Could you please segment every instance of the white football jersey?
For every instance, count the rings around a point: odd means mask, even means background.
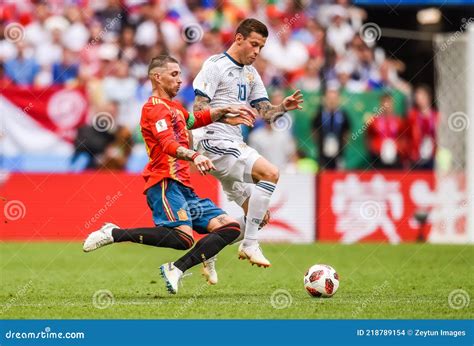
[[[261,78],[255,68],[250,65],[243,65],[237,62],[225,52],[221,54],[213,55],[205,61],[200,71],[194,80],[193,87],[195,94],[208,97],[212,108],[234,105],[248,105],[252,106],[259,101],[268,100],[268,95]],[[199,138],[218,139],[228,139],[242,141],[242,134],[240,126],[232,126],[220,122],[216,122],[205,127],[199,133]]]

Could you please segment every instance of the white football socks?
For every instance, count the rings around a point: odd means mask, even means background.
[[[257,244],[257,233],[260,225],[269,207],[271,197],[276,187],[274,183],[266,181],[259,181],[256,185],[249,199],[249,203],[246,221],[246,225],[243,246],[246,247],[252,246]]]

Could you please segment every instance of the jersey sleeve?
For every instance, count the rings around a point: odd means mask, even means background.
[[[194,129],[208,125],[212,122],[211,114],[211,110],[209,109],[204,110],[193,113],[187,111],[181,103],[175,101],[175,105],[180,112],[181,112],[185,118],[186,122],[186,128],[189,130]]]
[[[163,152],[174,157],[176,156],[176,152],[179,146],[181,146],[178,141],[175,140],[175,136],[171,120],[171,113],[165,106],[161,105],[155,105],[151,110],[148,115],[147,122],[149,127]]]
[[[212,100],[214,96],[220,81],[219,69],[216,63],[209,60],[204,63],[202,68],[198,74],[195,78],[193,82],[193,86],[194,92],[196,96],[203,96],[209,98],[209,100]]]
[[[186,125],[188,130],[190,130],[202,127],[211,124],[212,122],[210,111],[210,109],[206,109],[206,110],[199,111],[194,113],[189,113]]]
[[[264,100],[269,101],[268,95],[266,89],[260,76],[258,72],[254,69],[253,70],[254,80],[254,84],[252,87],[250,91],[249,98],[248,100],[251,106],[253,107],[259,102]]]

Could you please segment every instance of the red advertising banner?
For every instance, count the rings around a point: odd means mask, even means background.
[[[415,241],[419,238],[434,242],[433,235],[443,236],[442,240],[449,242],[459,236],[456,230],[464,227],[467,204],[463,196],[461,185],[449,180],[440,191],[434,191],[434,177],[431,173],[417,172],[323,172],[317,178],[317,182],[313,187],[314,177],[282,177],[270,207],[273,219],[262,234],[262,241],[313,242],[316,222],[316,240],[347,243],[367,241],[380,241],[394,243]],[[101,227],[104,222],[112,222],[127,228],[153,225],[151,214],[143,194],[144,181],[140,174],[100,172],[90,172],[78,174],[9,174],[0,172],[0,240],[40,241],[45,240],[71,240],[82,241],[87,234]],[[192,180],[198,195],[210,198],[232,215],[236,216],[240,209],[227,202],[218,182],[211,176],[201,176],[194,173]],[[433,230],[431,225],[438,227],[442,232]]]
[[[150,211],[143,193],[144,181],[141,175],[135,175],[124,173],[116,173],[91,172],[79,174],[23,174],[19,173],[3,175],[0,180],[0,207],[3,212],[0,216],[1,229],[0,234],[0,240],[42,241],[40,240],[83,240],[87,234],[101,227],[104,222],[113,222],[120,226],[129,228],[153,225]],[[192,176],[192,181],[198,195],[218,201],[218,188],[217,181],[209,176],[201,176],[197,174]]]
[[[316,212],[317,218],[317,240],[322,241],[335,241],[345,243],[354,243],[362,241],[386,241],[395,244],[404,241],[413,241],[426,238],[431,230],[428,218],[431,207],[422,202],[424,194],[428,197],[432,192],[434,187],[434,174],[425,172],[324,172],[318,176],[318,203]]]

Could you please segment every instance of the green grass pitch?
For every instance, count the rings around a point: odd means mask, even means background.
[[[237,245],[224,249],[218,258],[219,284],[215,286],[206,285],[198,267],[191,269],[192,275],[185,278],[177,296],[168,295],[158,271],[159,264],[177,259],[182,252],[134,244],[117,244],[84,254],[79,243],[46,243],[0,243],[1,293],[0,318],[15,319],[89,318],[94,319],[221,319],[227,318],[260,319],[359,319],[371,318],[384,319],[418,318],[425,319],[465,319],[474,317],[473,305],[457,301],[449,303],[448,298],[453,291],[461,289],[465,299],[474,295],[473,268],[474,264],[473,247],[466,245],[455,246],[419,244],[407,244],[395,246],[380,244],[343,245],[333,244],[292,245],[288,244],[264,244],[265,255],[273,262],[270,269],[257,268],[237,259]],[[341,280],[339,290],[331,299],[319,299],[310,297],[303,288],[303,276],[307,268],[316,263],[330,264],[337,269]]]

